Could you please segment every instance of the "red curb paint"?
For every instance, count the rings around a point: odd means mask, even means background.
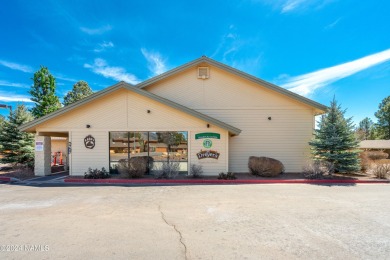
[[[186,180],[146,179],[137,179],[133,180],[119,179],[76,179],[68,178],[63,181],[69,183],[96,183],[119,184],[382,184],[386,184],[390,183],[390,181],[386,180],[372,180],[374,181],[366,180],[306,180],[302,179],[292,180]]]
[[[11,177],[0,177],[0,181],[4,181],[9,182],[11,181]]]

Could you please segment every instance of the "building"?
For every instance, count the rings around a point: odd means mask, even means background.
[[[371,151],[369,150],[378,151],[383,151],[388,154],[390,154],[390,140],[364,140],[359,143],[359,148],[365,151]]]
[[[187,170],[189,164],[202,164],[205,175],[216,175],[220,172],[248,172],[247,164],[249,156],[266,156],[280,160],[286,166],[286,172],[299,172],[310,155],[308,142],[312,137],[316,115],[323,114],[327,108],[323,105],[204,56],[200,58],[145,81],[134,86],[124,82],[120,82],[73,104],[21,126],[21,130],[36,134],[36,175],[45,175],[49,173],[50,137],[66,137],[68,144],[68,159],[70,175],[83,175],[88,168],[114,168],[119,160],[139,156],[152,156],[156,167],[164,161],[172,160],[179,161],[183,171]]]

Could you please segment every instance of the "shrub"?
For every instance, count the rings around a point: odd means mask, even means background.
[[[151,157],[144,156],[140,157],[134,157],[130,158],[130,162],[129,164],[127,159],[120,159],[118,163],[117,169],[119,174],[124,177],[129,178],[140,178],[144,176],[144,174],[148,172],[149,168],[151,168],[150,165],[153,165],[153,158]]]
[[[361,169],[363,172],[367,172],[370,168],[372,163],[373,163],[373,160],[372,160],[368,157],[367,152],[361,152],[359,156],[360,157]]]
[[[20,179],[24,179],[30,177],[34,177],[34,172],[30,167],[28,164],[14,164],[13,166],[12,164],[12,168],[10,167],[13,171],[13,174],[12,172],[13,177]]]
[[[203,174],[203,169],[202,165],[195,164],[191,164],[190,166],[190,170],[188,176],[195,178],[201,178]]]
[[[373,173],[375,177],[382,179],[387,179],[389,177],[390,173],[390,164],[378,164],[371,168],[372,175]]]
[[[370,160],[375,160],[373,161],[377,160],[386,159],[388,158],[388,154],[382,151],[368,151],[364,152]]]
[[[284,165],[279,161],[275,159],[266,157],[260,157],[250,156],[248,162],[248,167],[249,169],[251,174],[258,176],[265,177],[274,177],[284,172]]]
[[[84,177],[86,179],[102,179],[109,178],[110,176],[109,172],[103,167],[101,170],[97,169],[93,169],[90,167],[89,167],[87,172],[85,172]]]
[[[223,172],[221,172],[220,174],[219,172],[218,179],[231,180],[235,180],[236,178],[235,174],[232,172],[227,172],[226,174]]]
[[[119,173],[118,170],[118,164],[116,164],[114,165],[109,167],[109,170],[110,174],[118,174]]]
[[[304,177],[308,179],[323,179],[325,174],[331,175],[334,171],[334,165],[331,163],[324,161],[326,162],[317,161],[313,161],[304,166],[302,172]]]
[[[178,175],[180,168],[180,163],[175,161],[171,162],[163,162],[161,166],[157,167],[157,169],[153,171],[154,176],[159,179],[170,179],[174,178]]]

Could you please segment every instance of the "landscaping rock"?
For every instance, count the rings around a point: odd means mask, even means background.
[[[284,172],[284,165],[278,160],[272,158],[251,156],[250,158],[249,156],[248,167],[249,169],[251,174],[258,176],[265,177],[274,177]]]

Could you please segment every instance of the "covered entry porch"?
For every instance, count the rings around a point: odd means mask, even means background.
[[[69,143],[69,136],[68,132],[38,132],[35,136],[35,167],[34,174],[37,176],[47,176],[53,174],[57,172],[67,171],[69,168],[69,164],[70,162],[68,145]]]

